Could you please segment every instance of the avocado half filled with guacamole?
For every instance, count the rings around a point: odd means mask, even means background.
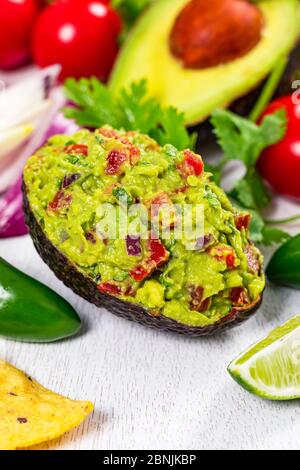
[[[161,147],[149,137],[136,132],[116,131],[108,126],[95,131],[81,130],[72,137],[55,136],[28,161],[24,171],[24,203],[27,222],[35,245],[42,258],[65,284],[90,302],[131,320],[161,329],[198,336],[212,333],[227,326],[231,326],[249,317],[260,305],[265,284],[262,254],[250,243],[248,233],[250,214],[237,212],[221,189],[211,181],[211,175],[205,171],[201,157],[188,150],[178,152],[171,144]]]
[[[194,125],[205,121],[217,107],[229,106],[259,87],[262,82],[267,78],[282,58],[289,55],[296,45],[300,35],[300,0],[154,0],[137,22],[125,43],[117,60],[110,82],[110,89],[117,94],[125,86],[141,79],[147,79],[149,95],[157,97],[163,105],[171,105],[185,113],[186,125]],[[249,107],[247,99],[243,104],[243,113]],[[300,64],[289,64],[298,69]],[[252,94],[248,97],[252,105]]]

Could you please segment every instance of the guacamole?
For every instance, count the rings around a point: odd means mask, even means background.
[[[262,254],[250,243],[248,234],[250,215],[236,210],[223,192],[211,179],[211,175],[205,171],[201,157],[189,150],[178,151],[171,145],[160,146],[151,138],[136,132],[117,131],[106,126],[95,131],[81,130],[71,137],[59,135],[52,138],[28,160],[24,173],[24,181],[31,208],[48,239],[85,275],[96,283],[100,292],[112,295],[131,303],[143,306],[151,315],[167,317],[189,326],[204,326],[213,324],[228,316],[234,308],[246,308],[260,298],[265,286]]]

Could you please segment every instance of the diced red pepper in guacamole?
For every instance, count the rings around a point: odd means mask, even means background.
[[[48,208],[51,211],[59,211],[67,208],[71,205],[72,201],[72,196],[71,194],[67,194],[63,191],[61,190],[56,193],[56,194],[53,200],[49,203]]]
[[[88,146],[86,145],[74,144],[72,144],[65,147],[65,152],[68,154],[73,154],[88,156]]]
[[[136,281],[140,282],[144,280],[150,276],[157,268],[161,266],[167,261],[169,257],[169,253],[164,246],[160,240],[152,239],[148,243],[149,253],[149,257],[145,260],[143,264],[136,266],[130,273],[132,278]]]
[[[204,169],[204,165],[202,159],[199,155],[197,155],[189,150],[185,150],[187,151],[184,151],[184,158],[182,163],[178,164],[178,168],[182,175],[185,179],[189,176],[201,176],[201,173],[202,175]]]

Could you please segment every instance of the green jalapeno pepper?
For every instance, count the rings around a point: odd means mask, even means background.
[[[300,234],[295,237],[290,239],[278,249],[272,258],[267,268],[267,276],[270,281],[274,283],[300,289]]]
[[[81,322],[79,317],[71,305],[45,285],[21,272],[0,257],[0,335],[17,340],[29,342],[51,342],[68,337],[75,334],[80,328]]]

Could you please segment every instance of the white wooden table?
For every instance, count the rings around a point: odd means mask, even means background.
[[[43,263],[35,251],[30,237],[0,241],[0,254],[21,269],[42,281],[61,294],[72,303],[82,317],[84,324],[82,333],[73,339],[53,344],[24,344],[0,339],[0,356],[26,371],[47,387],[72,398],[89,399],[95,403],[95,411],[83,425],[56,441],[37,447],[41,449],[102,449],[106,450],[127,449],[251,449],[277,448],[282,449],[300,448],[300,411],[299,402],[275,403],[264,401],[249,394],[233,382],[226,371],[227,364],[244,349],[293,315],[300,313],[300,293],[289,289],[268,287],[263,305],[255,318],[238,328],[218,336],[205,339],[190,339],[179,336],[157,332],[116,317],[104,310],[97,309],[75,295],[60,283]],[[281,201],[279,213],[295,212],[295,206]],[[300,227],[295,226],[295,231],[300,231]]]

